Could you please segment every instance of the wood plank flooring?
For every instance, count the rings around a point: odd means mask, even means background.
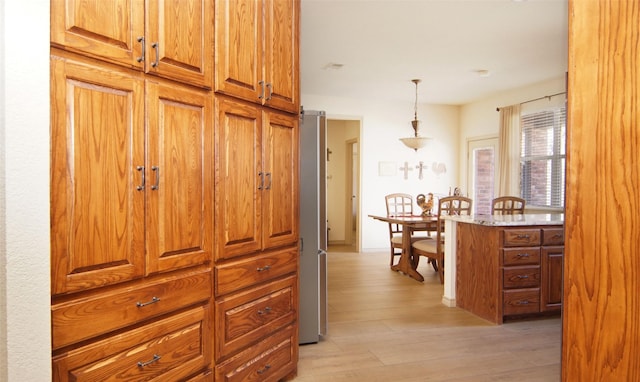
[[[425,278],[424,284],[388,269],[389,251],[370,253],[333,252],[330,247],[328,258],[329,334],[317,344],[301,345],[296,382],[324,382],[363,381],[367,382],[430,381],[458,381],[462,382],[505,381],[533,382],[560,381],[561,337],[561,322],[559,317],[507,323],[497,326],[458,308],[449,308],[441,304],[442,288],[437,275],[423,258],[418,269]]]

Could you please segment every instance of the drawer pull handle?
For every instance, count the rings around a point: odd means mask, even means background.
[[[137,302],[136,305],[138,307],[142,307],[156,303],[160,301],[160,299],[159,298],[154,296],[151,301],[145,302]]]
[[[270,265],[267,265],[263,267],[258,267],[257,270],[258,272],[267,271],[271,269]]]
[[[520,305],[528,305],[529,303],[529,301],[527,300],[523,300],[519,301],[515,304]]]
[[[518,275],[517,278],[520,279],[528,279],[529,277],[529,275]]]
[[[269,307],[265,307],[265,309],[263,310],[258,310],[257,314],[262,315],[270,313],[272,310],[273,309]]]
[[[527,253],[520,253],[515,256],[520,259],[524,258],[528,258],[531,256]]]
[[[529,239],[530,237],[530,235],[528,234],[519,234],[515,237],[518,239]]]
[[[257,371],[257,373],[261,375],[262,374],[268,371],[271,367],[268,363],[266,366],[265,364],[265,367]]]
[[[145,367],[161,359],[161,356],[154,354],[152,359],[148,361],[144,362],[137,362],[137,366],[140,367]]]

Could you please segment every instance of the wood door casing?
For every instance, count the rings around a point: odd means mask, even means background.
[[[213,197],[212,170],[213,152],[212,99],[206,92],[166,82],[147,79],[147,118],[148,140],[146,168],[147,222],[146,274],[178,269],[208,262],[212,259],[212,236],[213,228],[212,209]]]
[[[135,188],[140,184],[142,174],[136,168],[144,164],[144,82],[135,72],[103,67],[87,62],[55,56],[53,50],[51,60],[51,277],[53,295],[94,288],[142,277],[144,273],[144,192]]]
[[[562,381],[640,381],[640,327],[638,319],[640,315],[640,245],[640,156],[639,123],[640,119],[640,67],[637,62],[640,55],[640,8],[635,1],[591,1],[569,0],[569,16],[567,134],[567,166],[562,349]]]

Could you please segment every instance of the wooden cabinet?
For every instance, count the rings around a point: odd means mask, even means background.
[[[457,223],[457,259],[456,302],[458,306],[490,321],[501,324],[505,318],[533,315],[561,310],[562,304],[562,274],[563,228],[559,226],[494,226],[478,224]]]
[[[215,91],[274,108],[294,113],[299,113],[299,11],[300,5],[298,0],[223,0],[216,3],[215,16]]]
[[[139,0],[82,1],[78,0],[51,0],[51,41],[52,45],[149,73],[211,89],[213,73],[213,2],[208,0],[150,1]]]
[[[298,216],[299,0],[165,0],[51,0],[51,295],[53,381],[90,380],[146,380],[179,381],[250,380],[272,381],[295,375],[298,357],[297,319],[298,293]],[[213,92],[214,73],[226,73],[218,87]],[[226,42],[214,51],[214,35]]]
[[[213,166],[212,97],[206,92],[111,64],[101,62],[52,48],[51,63],[51,158],[51,218],[52,343],[56,380],[101,380],[107,375],[118,381],[158,375],[169,380],[180,379],[212,368],[212,276],[211,265],[213,253]],[[188,307],[200,306],[198,320],[169,332],[166,326],[156,327],[154,320],[168,318]]]
[[[114,67],[101,65],[76,57],[70,58],[61,56],[51,56],[52,120],[52,193],[52,291],[54,295],[80,291],[133,280],[148,275],[208,263],[212,256],[212,137],[212,103],[206,92],[143,77],[137,73]]]
[[[298,117],[276,112],[247,103],[222,96],[216,96],[216,151],[217,155],[216,172],[216,259],[227,259],[271,248],[296,244],[298,239]]]

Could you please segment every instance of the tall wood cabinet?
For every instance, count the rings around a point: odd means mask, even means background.
[[[226,94],[255,103],[298,114],[299,108],[299,0],[222,0],[216,3],[215,16],[215,92]]]
[[[52,364],[54,381],[89,380],[276,380],[293,376],[297,370],[298,238],[298,1],[265,3],[248,1],[245,5],[273,11],[289,35],[269,36],[276,51],[268,54],[277,67],[282,68],[269,84],[286,83],[288,104],[252,102],[214,92],[214,61],[223,57],[214,48],[214,12],[236,6],[241,2],[205,0],[155,1],[132,0],[94,1],[51,0],[51,218]],[[251,365],[240,372],[237,365]],[[219,14],[215,22],[226,23]]]

